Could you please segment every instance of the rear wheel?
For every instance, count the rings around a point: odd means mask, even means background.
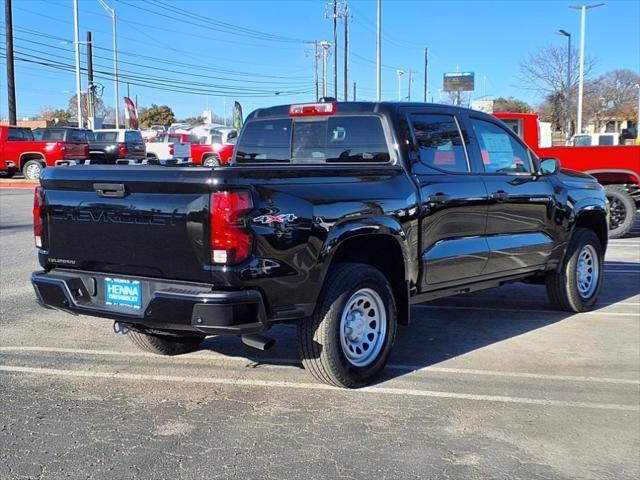
[[[634,225],[637,215],[637,208],[634,200],[629,194],[623,185],[606,185],[605,190],[609,203],[610,217],[609,234],[609,238],[618,238],[622,237],[628,233]]]
[[[588,311],[595,305],[602,286],[603,268],[604,257],[602,247],[596,234],[591,230],[583,228],[577,228],[572,237],[563,261],[556,271],[548,275],[546,283],[548,295],[553,305],[560,310],[578,312]]]
[[[397,315],[393,292],[385,276],[375,268],[363,264],[344,263],[333,266],[328,274],[314,314],[300,322],[298,329],[298,346],[304,367],[319,381],[339,387],[356,388],[367,384],[381,372],[385,365],[394,342],[397,328]]]
[[[210,167],[220,166],[220,160],[217,156],[213,155],[209,155],[203,159],[203,166]]]
[[[200,344],[204,339],[205,335],[181,336],[160,335],[150,334],[129,330],[128,335],[134,345],[142,350],[156,354],[170,356],[183,354],[192,352],[197,350]]]
[[[44,165],[40,161],[36,160],[30,160],[25,163],[22,170],[23,174],[26,179],[33,180],[38,180],[44,168]]]

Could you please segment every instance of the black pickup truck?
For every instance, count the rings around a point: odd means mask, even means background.
[[[40,304],[68,312],[112,319],[144,350],[171,355],[195,350],[206,335],[241,335],[244,343],[264,349],[273,342],[263,334],[275,323],[297,322],[299,349],[304,366],[321,382],[346,387],[364,386],[383,369],[395,340],[397,325],[409,324],[411,304],[520,281],[546,284],[551,302],[559,309],[578,312],[593,308],[602,285],[604,256],[607,244],[607,201],[602,187],[589,175],[559,169],[555,159],[538,159],[500,119],[472,110],[434,104],[329,102],[259,109],[251,114],[242,130],[231,166],[221,168],[153,166],[67,167],[45,170],[35,196],[34,215],[36,244],[42,269],[31,276]]]

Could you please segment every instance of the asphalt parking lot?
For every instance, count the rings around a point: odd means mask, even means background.
[[[32,238],[30,190],[0,190],[0,315],[0,479],[89,478],[93,479],[300,478],[417,478],[636,479],[640,474],[640,224],[628,238],[611,241],[605,268],[605,286],[595,311],[576,315],[550,310],[543,287],[518,284],[414,307],[412,326],[400,328],[395,350],[384,377],[373,387],[357,391],[339,390],[315,383],[301,368],[296,353],[294,327],[282,325],[273,331],[277,347],[265,353],[246,348],[235,338],[209,338],[202,351],[177,358],[156,357],[137,350],[126,337],[114,334],[110,321],[65,315],[37,307],[28,276],[38,267]]]

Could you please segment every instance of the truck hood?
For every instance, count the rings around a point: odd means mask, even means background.
[[[557,175],[558,180],[570,188],[598,189],[602,188],[595,177],[585,173],[568,169],[560,169]]]

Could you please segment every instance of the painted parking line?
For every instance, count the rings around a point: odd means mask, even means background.
[[[430,305],[419,304],[417,305],[412,305],[412,308],[425,309],[438,309],[461,310],[474,310],[481,311],[502,312],[500,311],[509,312],[540,313],[563,315],[567,315],[571,317],[583,315],[594,316],[609,316],[632,317],[636,317],[640,316],[640,312],[631,312],[627,313],[619,312],[594,311],[577,313],[551,310],[516,308],[504,308],[468,306]]]
[[[569,381],[593,383],[623,384],[628,385],[640,385],[640,380],[603,377],[544,374],[525,372],[515,372],[475,369],[457,368],[403,364],[387,364],[387,369],[421,373],[454,373],[452,374],[521,378],[557,381]],[[56,347],[19,346],[0,347],[0,352],[36,352],[125,357],[144,357],[158,359],[166,358],[151,353],[141,352],[125,352],[109,350],[77,349]],[[170,361],[177,360],[181,362],[192,360],[221,361],[226,362],[238,362],[248,364],[260,364],[268,367],[272,364],[299,368],[301,363],[299,359],[293,358],[270,358],[252,359],[245,357],[224,355],[211,352],[207,354],[190,354],[178,357],[171,357]]]
[[[350,395],[371,394],[398,396],[443,398],[472,401],[504,403],[592,409],[640,412],[640,405],[570,401],[508,396],[472,394],[453,392],[383,387],[366,387],[356,390],[343,389],[323,384],[317,384],[285,381],[257,380],[215,377],[188,377],[169,375],[136,374],[120,372],[101,372],[86,370],[74,370],[0,365],[0,372],[50,376],[85,378],[93,378],[123,381],[145,381],[193,384],[221,385],[242,387],[282,388],[292,390],[332,391],[338,394]]]

